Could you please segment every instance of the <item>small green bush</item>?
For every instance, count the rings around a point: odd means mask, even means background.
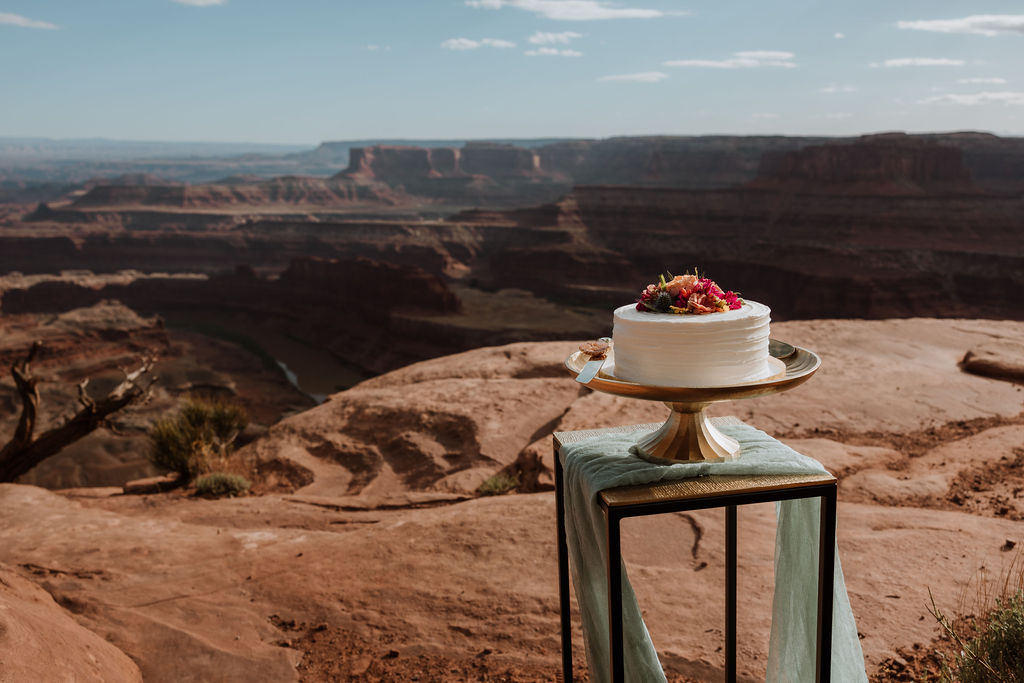
[[[976,624],[977,635],[965,643],[940,613],[936,615],[940,623],[960,646],[960,651],[951,665],[944,666],[940,680],[944,683],[1024,683],[1024,592],[1019,591],[1007,597],[996,599],[994,608]]]
[[[184,403],[178,416],[158,419],[149,430],[150,449],[148,455],[151,462],[159,467],[179,473],[188,480],[210,471],[215,461],[223,461],[231,451],[235,439],[248,423],[245,411],[240,407],[220,400],[210,401],[191,399]]]
[[[501,495],[509,492],[518,487],[519,482],[516,477],[504,472],[499,472],[485,480],[477,489],[477,493],[482,496]]]
[[[240,475],[215,472],[201,477],[196,480],[196,495],[210,497],[232,497],[240,495],[249,490],[252,482]]]

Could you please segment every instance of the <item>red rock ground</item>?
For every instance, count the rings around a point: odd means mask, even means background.
[[[24,485],[0,486],[0,564],[47,591],[87,638],[90,631],[131,657],[146,680],[555,681],[559,655],[554,543],[554,496],[550,491],[483,498],[471,496],[481,481],[503,468],[549,485],[550,431],[651,421],[665,414],[663,407],[580,390],[559,365],[573,345],[553,342],[482,349],[411,366],[337,394],[327,403],[280,422],[241,454],[274,472],[305,472],[310,483],[292,491],[281,477],[275,493],[230,500],[200,500],[181,492],[142,497],[110,495],[109,488],[52,492]],[[919,320],[809,321],[773,325],[773,336],[820,351],[824,364],[817,377],[790,393],[720,407],[817,458],[841,477],[838,543],[869,672],[879,680],[896,680],[925,661],[939,630],[928,612],[928,590],[947,613],[964,606],[978,582],[993,584],[1008,570],[1021,544],[1024,426],[1021,386],[964,372],[958,366],[966,351],[994,338],[1021,337],[1023,323]],[[632,520],[625,525],[625,557],[656,645],[673,680],[720,680],[722,671],[722,514],[709,512]],[[772,506],[754,506],[740,511],[740,680],[761,680],[767,651],[774,524]],[[104,680],[131,680],[132,673],[108,662]],[[0,662],[18,652],[0,636]],[[0,591],[0,605],[14,599]]]

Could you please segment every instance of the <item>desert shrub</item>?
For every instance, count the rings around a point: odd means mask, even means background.
[[[974,637],[967,639],[962,636],[959,629],[933,607],[933,614],[946,632],[959,646],[959,652],[951,663],[947,663],[943,668],[940,680],[945,683],[1024,683],[1024,592],[1018,591],[1010,596],[996,598],[994,607],[971,624]]]
[[[148,434],[150,445],[148,457],[157,466],[180,474],[190,480],[206,472],[224,460],[230,452],[234,441],[247,424],[247,417],[244,410],[238,406],[219,400],[210,401],[191,399],[185,402],[177,416],[159,419],[151,427]]]
[[[511,491],[517,487],[519,483],[517,478],[505,472],[499,472],[485,480],[477,489],[477,493],[482,496],[499,495],[507,493]]]
[[[216,472],[198,478],[195,483],[196,495],[211,497],[222,497],[227,496],[231,497],[243,494],[251,488],[251,482],[241,475]]]

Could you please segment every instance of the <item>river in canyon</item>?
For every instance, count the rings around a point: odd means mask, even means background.
[[[292,385],[320,404],[331,394],[346,389],[369,377],[366,373],[340,359],[329,351],[303,340],[256,316],[240,312],[228,313],[217,311],[191,311],[187,312],[160,313],[168,326],[202,334],[235,344],[242,350],[260,357],[268,367],[277,368]]]

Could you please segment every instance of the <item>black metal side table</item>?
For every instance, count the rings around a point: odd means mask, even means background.
[[[730,683],[736,681],[736,642],[737,506],[747,504],[816,497],[821,497],[821,517],[819,539],[816,663],[816,682],[828,683],[831,679],[832,608],[837,490],[837,480],[829,473],[809,475],[709,476],[658,484],[623,487],[602,491],[599,495],[606,522],[610,649],[609,666],[613,683],[624,681],[622,612],[620,522],[624,518],[720,507],[725,508],[726,536],[725,598],[726,602],[725,647],[725,678]],[[658,423],[605,429],[554,433],[558,558],[563,682],[572,682],[571,624],[563,467],[559,453],[562,445],[603,434],[609,435],[658,429]]]

